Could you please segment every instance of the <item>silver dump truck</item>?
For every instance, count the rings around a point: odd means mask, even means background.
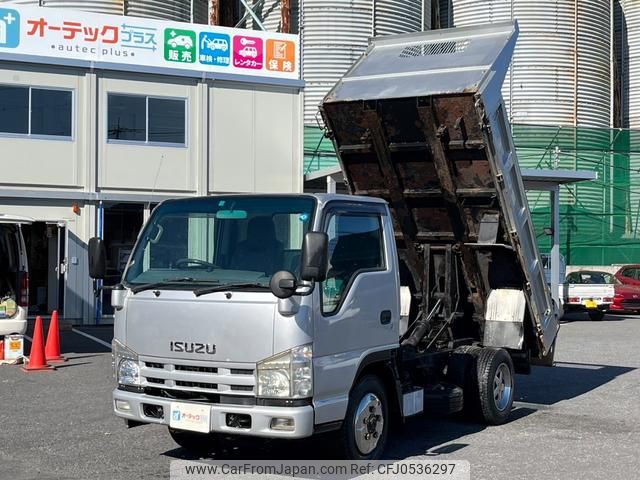
[[[343,455],[353,459],[374,459],[382,455],[390,426],[422,413],[449,414],[462,411],[491,425],[507,421],[513,402],[515,373],[528,373],[533,362],[551,364],[558,327],[557,311],[547,286],[500,91],[516,40],[517,24],[510,23],[373,39],[366,53],[323,100],[321,111],[352,195],[225,195],[167,201],[158,206],[142,230],[121,282],[111,291],[115,315],[113,355],[117,386],[113,392],[113,411],[131,426],[143,423],[167,426],[176,443],[188,449],[214,450],[217,438],[229,435],[296,439],[334,430]],[[91,239],[89,251],[92,277],[102,278],[106,266],[103,241]]]

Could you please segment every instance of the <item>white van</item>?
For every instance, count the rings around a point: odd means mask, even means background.
[[[32,223],[35,220],[25,217],[19,217],[0,214],[0,336],[15,334],[24,334],[27,327],[27,317],[29,284],[27,254],[22,232],[21,225]]]

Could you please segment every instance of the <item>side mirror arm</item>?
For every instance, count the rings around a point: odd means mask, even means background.
[[[305,282],[298,285],[297,286],[294,295],[304,296],[308,296],[312,294],[315,289],[316,282],[312,282]]]

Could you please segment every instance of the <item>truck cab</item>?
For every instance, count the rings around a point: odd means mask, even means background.
[[[113,394],[115,414],[133,422],[157,423],[204,433],[215,432],[286,438],[307,437],[319,430],[335,428],[347,411],[350,391],[358,371],[385,358],[398,347],[400,311],[398,266],[392,222],[387,203],[380,199],[342,195],[235,195],[166,201],[157,207],[140,235],[120,285],[111,293],[115,316],[113,348],[115,374],[118,385]],[[313,261],[320,265],[319,271],[304,280],[304,269],[313,269]],[[92,269],[103,254],[97,253],[96,240],[92,249]],[[317,241],[308,232],[322,232]],[[201,416],[199,421],[190,420],[192,415]]]

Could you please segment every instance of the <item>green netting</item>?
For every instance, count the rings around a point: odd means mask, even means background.
[[[518,124],[513,126],[513,135],[521,166],[528,168],[582,170],[597,171],[598,180],[561,187],[560,231],[562,252],[569,265],[606,265],[624,263],[640,263],[640,131],[613,129],[535,126]],[[305,127],[305,174],[337,165],[332,143],[323,137],[322,130],[314,127]],[[529,192],[529,203],[542,252],[550,249],[550,239],[543,232],[544,228],[550,226],[550,204],[548,192]]]

